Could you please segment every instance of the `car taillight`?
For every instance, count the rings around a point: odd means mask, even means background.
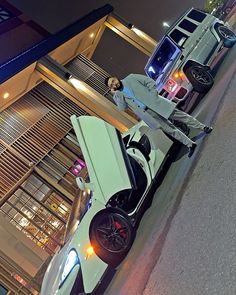
[[[177,82],[171,79],[170,78],[167,82],[166,87],[165,86],[166,90],[169,90],[170,92],[174,92],[178,86]]]
[[[172,79],[176,81],[176,82],[180,84],[184,81],[187,81],[187,77],[185,75],[183,71],[177,71],[173,73],[171,77]]]
[[[184,73],[182,71],[178,71],[176,72],[175,72],[173,76],[174,76],[174,78],[178,79],[179,78],[183,78],[184,77]]]

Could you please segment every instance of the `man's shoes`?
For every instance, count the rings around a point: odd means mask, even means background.
[[[195,144],[194,142],[190,148],[189,146],[189,150],[188,157],[190,158],[193,154],[197,146],[196,142]]]
[[[213,127],[207,126],[205,126],[203,131],[207,134],[211,133],[213,129]]]

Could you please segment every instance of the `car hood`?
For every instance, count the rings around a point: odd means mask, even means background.
[[[135,184],[135,182],[131,166],[120,133],[112,126],[99,118],[90,116],[83,116],[77,117],[73,114],[71,121],[84,157],[87,166],[90,182],[83,185],[94,192],[94,197],[103,203],[107,203],[111,196],[121,190],[132,188]],[[78,183],[81,183],[80,178]]]

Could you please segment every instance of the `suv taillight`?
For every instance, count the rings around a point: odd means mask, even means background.
[[[174,92],[178,86],[177,82],[171,79],[169,79],[166,84],[165,86],[166,90],[171,91],[169,92]]]

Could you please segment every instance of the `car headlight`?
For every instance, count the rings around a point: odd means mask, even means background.
[[[69,253],[66,260],[63,271],[61,275],[60,282],[60,288],[64,282],[74,267],[78,264],[79,264],[79,258],[77,253],[73,248]]]

